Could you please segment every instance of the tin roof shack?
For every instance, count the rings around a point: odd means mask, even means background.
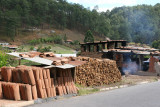
[[[1,47],[8,48],[9,50],[16,51],[18,48],[18,46],[14,45],[4,45]]]
[[[56,81],[60,83],[62,82],[62,77],[63,79],[67,76],[72,77],[72,80],[76,82],[76,83],[83,84],[87,86],[97,86],[105,84],[116,83],[114,82],[119,82],[121,79],[120,71],[118,69],[115,61],[107,59],[102,59],[104,60],[94,58],[84,57],[56,57],[52,54],[50,53],[44,54],[46,53],[41,53],[38,55],[33,55],[33,53],[7,53],[9,54],[21,58],[32,61],[41,63],[43,68],[50,69],[51,75],[51,77],[55,79]]]
[[[143,57],[150,55],[151,52],[158,51],[155,49],[150,48],[136,47],[121,47],[118,49],[109,49],[103,50],[103,58],[107,58],[112,59],[116,61],[117,65],[123,75],[126,72],[134,73],[135,72],[138,70],[144,70],[144,66],[145,67],[143,62],[146,60],[148,60]]]
[[[1,46],[5,45],[9,45],[9,43],[2,41],[0,41],[0,45],[3,45]]]
[[[66,40],[65,43],[66,43],[70,44],[74,42],[71,40]]]
[[[125,47],[127,45],[127,41],[125,40],[110,40],[106,41],[97,41],[84,43],[80,43],[81,47],[81,52],[80,56],[84,56],[96,58],[102,58],[103,52],[102,54],[102,50],[107,49],[116,49],[121,47]]]
[[[36,68],[36,77],[34,78],[42,78],[37,80],[36,81],[38,98],[43,98],[52,97],[53,95],[50,95],[51,90],[54,91],[56,91],[56,93],[54,93],[54,96],[56,95],[63,96],[61,95],[72,94],[76,94],[77,92],[77,90],[74,84],[75,78],[75,67],[77,66],[85,63],[85,61],[78,61],[73,57],[56,57],[53,53],[49,52],[45,53],[33,52],[17,53],[15,52],[13,53],[9,53],[7,54],[12,55],[18,57],[20,60],[23,59],[39,63],[43,64],[39,66],[28,67],[23,65],[18,66],[23,72],[24,68],[28,68],[27,69],[31,68],[35,70]],[[51,88],[50,85],[50,80],[51,80],[55,83],[51,83],[55,86],[53,88],[56,88],[56,90]],[[40,75],[40,71],[42,70],[42,75],[40,76],[42,77],[37,77],[37,75]],[[17,71],[17,73],[20,73],[19,75],[21,75],[22,74],[20,72]],[[44,71],[43,69],[45,69],[48,71]],[[46,96],[41,96],[44,94]],[[5,77],[4,75],[3,77]],[[44,82],[44,86],[43,84]],[[42,89],[41,87],[42,85]],[[48,94],[45,94],[46,93]]]

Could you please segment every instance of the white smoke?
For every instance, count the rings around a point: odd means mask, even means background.
[[[130,62],[125,62],[123,65],[122,69],[125,74],[133,74],[137,72],[138,70],[138,66],[136,62],[134,62],[128,61]]]

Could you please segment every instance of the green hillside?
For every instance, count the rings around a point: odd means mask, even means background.
[[[96,9],[90,10],[78,4],[71,4],[64,0],[0,0],[0,37],[5,40],[5,37],[10,38],[13,42],[17,36],[26,34],[26,32],[30,32],[31,34],[38,29],[59,29],[63,30],[68,29],[73,31],[77,31],[83,34],[87,31],[91,30],[95,36],[96,35],[100,37],[108,37],[112,39],[125,39],[133,42],[150,44],[155,40],[160,39],[160,30],[159,32],[160,24],[160,5],[159,3],[154,6],[148,5],[140,5],[129,7],[115,7],[112,11],[108,11],[99,13]],[[78,35],[79,39],[81,37]]]

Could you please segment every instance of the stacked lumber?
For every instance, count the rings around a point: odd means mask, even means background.
[[[155,67],[154,66],[155,62],[159,62],[159,59],[156,58],[152,56],[150,57],[149,66],[149,72],[156,72]]]
[[[97,59],[86,57],[80,57],[78,58],[82,61],[88,61],[85,64],[78,66],[75,68],[76,72],[76,83],[87,86],[99,86],[104,84],[108,84],[118,82],[121,80],[121,74],[117,67],[116,63],[117,62],[112,60],[106,59]]]
[[[56,91],[57,89],[57,94],[61,96],[67,94],[76,94],[77,92],[77,90],[73,81],[72,74],[71,73],[71,69],[58,69],[57,76],[58,74],[57,80],[57,84]]]

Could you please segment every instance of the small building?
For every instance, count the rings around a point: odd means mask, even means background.
[[[117,49],[121,47],[125,47],[127,45],[127,41],[125,40],[109,40],[105,41],[97,41],[84,43],[80,43],[81,47],[81,52],[102,52],[103,49]]]
[[[16,51],[18,47],[17,45],[4,45],[1,47],[8,48],[10,50]]]
[[[155,52],[159,51],[159,50],[151,48],[147,48],[132,46],[127,46],[127,41],[125,40],[108,40],[106,41],[98,41],[83,43],[79,44],[81,45],[81,52],[80,56],[85,56],[95,58],[106,58],[117,61],[116,62],[118,67],[122,74],[124,74],[124,71],[130,70],[133,71],[140,70],[144,70],[145,66],[144,65],[144,61],[148,60],[145,58],[149,56],[151,56],[149,57],[155,56]],[[154,65],[153,63],[152,67]],[[158,54],[159,55],[160,57],[160,54]],[[135,66],[132,66],[133,65]],[[151,66],[150,67],[151,69]]]
[[[69,44],[73,42],[72,40],[66,40],[65,42]]]
[[[9,43],[1,41],[0,40],[0,45],[4,46],[5,45],[9,45]]]

